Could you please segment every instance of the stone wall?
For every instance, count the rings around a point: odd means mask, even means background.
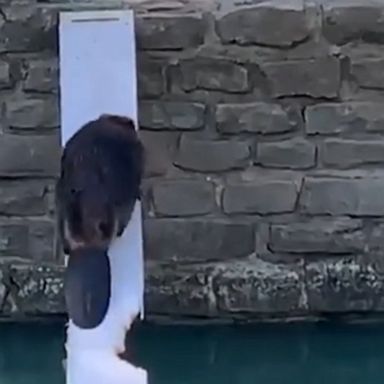
[[[382,255],[384,247],[384,6],[362,0],[351,2],[275,2],[235,5],[226,0],[220,4],[201,1],[198,5],[185,2],[134,2],[137,12],[137,35],[141,133],[149,154],[144,185],[145,249],[147,264],[147,308],[150,315],[170,317],[248,318],[309,316],[330,313],[381,311],[384,307],[384,265]],[[2,0],[0,17],[0,97],[1,101],[0,172],[0,311],[5,316],[63,313],[62,282],[62,257],[55,247],[53,188],[60,153],[57,75],[57,11],[64,8],[80,8],[80,4],[46,1],[11,2]]]

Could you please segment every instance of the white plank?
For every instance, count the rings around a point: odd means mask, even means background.
[[[62,142],[63,146],[73,134],[85,123],[103,113],[109,113],[127,115],[137,122],[137,95],[136,62],[134,27],[134,18],[131,10],[118,11],[65,12],[60,15],[59,39],[60,51],[60,82]],[[121,362],[115,361],[110,351],[123,347],[121,339],[124,327],[129,326],[133,316],[143,313],[144,279],[141,207],[137,202],[133,216],[122,237],[113,244],[109,250],[112,278],[112,292],[109,310],[102,324],[93,330],[81,330],[69,322],[67,337],[68,360],[67,365],[67,384],[81,384],[97,380],[98,384],[115,384],[120,383],[117,376]],[[104,361],[111,359],[111,364],[100,367],[96,361],[103,354]],[[138,381],[134,381],[134,373],[130,371],[132,380],[124,383],[143,382],[142,372],[138,374]],[[92,365],[88,348],[91,348],[95,360]],[[133,369],[127,365],[122,368],[122,380],[124,370]],[[103,381],[103,376],[108,371],[111,376]],[[76,374],[80,369],[81,375]]]
[[[60,20],[60,74],[61,96],[62,130],[62,140],[64,144],[81,125],[103,112],[128,115],[137,121],[136,59],[133,15],[132,11],[99,11],[94,12],[62,13]]]

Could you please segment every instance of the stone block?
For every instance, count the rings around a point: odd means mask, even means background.
[[[294,211],[300,185],[296,180],[288,180],[268,178],[261,178],[253,182],[237,183],[228,184],[224,189],[222,202],[224,212],[228,214],[258,214],[262,215],[287,213]]]
[[[326,3],[324,7],[324,12],[323,31],[324,35],[329,42],[340,45],[353,41],[361,40],[370,43],[384,42],[384,27],[382,21],[383,14],[384,14],[382,5],[378,2],[354,1],[336,1]]]
[[[348,102],[346,103],[325,103],[307,107],[305,111],[306,127],[306,132],[311,135],[316,134],[322,134],[327,135],[331,134],[365,132],[382,132],[384,129],[384,111],[381,103],[377,102]]]
[[[61,151],[59,137],[55,135],[37,136],[11,135],[4,134],[0,141],[0,176],[55,176],[58,174],[60,162],[60,155]]]
[[[278,253],[313,254],[343,254],[363,252],[366,245],[367,238],[363,231],[363,225],[361,221],[348,219],[318,219],[316,218],[309,221],[296,222],[292,222],[288,224],[275,224],[271,225],[269,244],[269,249]]]
[[[369,58],[361,60],[356,60],[352,61],[351,68],[351,73],[357,83],[361,88],[365,88],[382,89],[384,88],[384,60],[377,58]]]
[[[384,164],[384,141],[376,140],[354,140],[332,139],[326,139],[322,145],[320,155],[323,164],[329,167],[344,168],[350,168],[363,165],[376,164]]]
[[[216,119],[218,131],[227,134],[250,133],[265,134],[272,134],[289,132],[295,128],[290,122],[288,114],[280,105],[260,102],[255,103],[227,104],[219,104],[216,109]]]
[[[168,180],[166,181],[156,182],[153,187],[152,190],[154,209],[157,215],[162,216],[191,216],[208,214],[214,210],[215,206],[215,193],[214,186],[212,183],[201,180]]]
[[[262,68],[268,79],[270,84],[271,92],[274,97],[291,96],[305,96],[317,98],[333,98],[337,96],[340,88],[340,67],[338,59],[334,57],[324,57],[305,60],[289,60],[280,62],[263,64]]]
[[[226,15],[217,21],[217,32],[223,43],[234,43],[247,46],[253,44],[265,46],[278,47],[287,48],[304,41],[309,37],[311,31],[305,15],[302,2],[297,1],[296,3],[291,2],[284,7],[262,5],[237,10]]]
[[[384,214],[384,201],[382,198],[382,193],[384,186],[384,178],[368,177],[363,178],[347,179],[325,177],[313,178],[309,177],[304,179],[304,184],[300,200],[301,209],[307,214],[316,215],[340,215],[363,216],[380,216]]]
[[[178,133],[174,132],[166,132],[158,131],[160,132],[142,130],[140,133],[140,138],[144,146],[145,152],[145,167],[144,176],[149,177],[160,176],[166,174],[172,166],[173,157],[175,152],[178,140]]]
[[[23,83],[23,87],[24,91],[29,92],[52,92],[58,90],[58,76],[59,78],[58,69],[58,64],[56,59],[35,59],[28,61],[26,66],[27,74],[25,79]]]
[[[217,141],[191,138],[182,136],[174,164],[186,170],[205,172],[220,172],[244,168],[250,162],[251,148],[249,142],[242,140],[219,140]]]
[[[144,221],[144,233],[145,255],[148,260],[175,262],[180,263],[194,261],[209,261],[216,260],[235,259],[246,256],[254,252],[255,242],[255,229],[253,224],[247,222],[205,219],[148,219]]]
[[[14,289],[10,290],[5,307],[7,312],[12,315],[13,313],[27,315],[47,315],[52,314],[57,315],[66,313],[64,297],[64,287],[63,280],[64,268],[59,266],[51,266],[23,264],[12,265],[11,272],[11,278],[14,283]]]
[[[185,130],[190,131],[201,129],[205,123],[205,105],[198,103],[187,102],[149,101],[142,101],[139,105],[139,119],[140,127],[144,129],[159,130]]]
[[[237,64],[233,62],[220,59],[208,58],[200,58],[198,57],[193,59],[180,61],[177,70],[179,76],[177,85],[183,90],[188,92],[193,91],[198,89],[210,91],[221,91],[231,93],[243,93],[249,91],[249,74],[247,69],[241,65]]]
[[[14,3],[8,6],[2,7],[2,12],[3,20],[0,25],[0,52],[39,52],[47,50],[55,52],[57,48],[57,37],[56,18],[52,10],[45,8],[37,7],[34,3]]]
[[[166,90],[165,71],[165,67],[164,63],[154,59],[139,58],[138,63],[138,91],[139,97],[143,98],[150,97],[158,97],[162,95]]]
[[[29,232],[27,224],[20,221],[15,221],[8,219],[4,219],[0,221],[0,257],[20,257],[24,258],[27,257],[28,248],[29,240]]]
[[[279,168],[304,169],[310,168],[315,165],[316,157],[316,146],[312,143],[300,138],[276,142],[264,142],[257,145],[257,152],[256,162],[264,167]]]
[[[225,264],[218,268],[213,279],[213,285],[217,303],[218,311],[221,315],[230,315],[232,316],[237,314],[259,316],[282,314],[292,316],[305,310],[304,291],[304,277],[302,268],[294,264],[279,264],[269,263],[259,259],[250,261]]]
[[[10,128],[16,130],[34,130],[56,128],[59,126],[59,111],[58,100],[54,98],[47,99],[33,99],[11,100],[6,103],[6,114],[7,122]]]
[[[0,215],[15,216],[35,216],[47,214],[50,206],[47,198],[48,186],[46,182],[22,180],[23,181],[14,181],[8,180],[0,182]]]
[[[47,262],[53,262],[56,258],[54,246],[55,228],[55,224],[53,220],[46,219],[46,220],[32,221],[28,222],[29,232],[28,256],[36,263]]]
[[[366,252],[372,254],[381,255],[384,249],[384,223],[380,222],[378,222],[371,226],[367,226],[367,234],[368,232],[369,236],[367,239],[366,246]]]
[[[136,18],[136,29],[138,49],[145,50],[176,50],[196,47],[200,45],[204,42],[205,26],[202,19],[188,16],[174,16],[154,17],[142,17]]]
[[[355,257],[345,257],[341,259],[328,259],[315,261],[307,263],[306,268],[307,293],[309,308],[310,312],[326,312],[330,313],[345,312],[361,312],[382,311],[384,307],[384,302],[383,298],[384,292],[383,269],[382,263],[371,263]]]
[[[165,266],[158,266],[154,265],[147,268],[146,274],[145,303],[146,307],[149,308],[152,315],[179,316],[199,316],[208,317],[215,314],[215,308],[209,283],[212,267],[199,265],[193,266],[183,266],[179,265]]]
[[[4,61],[0,61],[0,90],[9,88],[12,86],[11,73],[10,65],[8,62]]]
[[[54,225],[53,221],[45,219],[38,220],[10,218],[5,218],[0,221],[0,256],[7,258],[15,257],[27,260],[32,260],[36,262],[47,261],[53,261],[55,256],[53,248],[54,230]]]
[[[326,135],[331,134],[336,134],[342,131],[347,131],[353,129],[356,124],[353,124],[356,119],[355,115],[352,113],[352,109],[350,105],[344,103],[340,104],[336,103],[326,103],[322,104],[318,104],[306,107],[305,111],[306,133],[310,135],[318,134],[322,134]]]

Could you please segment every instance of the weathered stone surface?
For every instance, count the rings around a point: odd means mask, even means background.
[[[138,92],[140,97],[157,97],[161,95],[165,92],[166,88],[165,75],[165,66],[162,62],[152,59],[139,59],[138,66]]]
[[[361,258],[346,257],[342,259],[329,259],[310,262],[306,265],[307,294],[310,312],[332,312],[365,311],[379,311],[383,310],[384,306],[383,296],[384,292],[383,267],[381,262],[375,263],[364,262]]]
[[[264,64],[262,68],[266,75],[270,83],[272,95],[276,97],[287,96],[306,96],[318,98],[322,97],[329,98],[333,98],[338,95],[340,84],[340,67],[338,59],[331,57],[304,60],[292,60],[274,63]]]
[[[366,246],[366,251],[368,254],[371,253],[381,255],[384,249],[384,223],[380,222],[378,223],[373,224],[375,225],[369,227],[367,231],[369,234],[369,238],[367,239]]]
[[[384,214],[384,201],[382,198],[382,193],[384,186],[384,178],[378,178],[370,177],[355,179],[347,179],[325,178],[306,178],[304,184],[300,202],[301,207],[305,213],[314,215],[318,214],[339,215],[368,216],[379,216]]]
[[[208,317],[216,313],[212,296],[211,288],[209,283],[212,267],[206,266],[188,266],[174,265],[166,267],[153,265],[147,268],[146,279],[145,306],[150,308],[151,314],[173,316],[201,316]]]
[[[325,6],[324,13],[323,32],[328,41],[336,44],[341,45],[354,40],[362,40],[366,42],[384,42],[384,27],[382,22],[383,12],[383,8],[381,4],[373,2],[347,2],[337,1],[335,2],[330,2]]]
[[[58,100],[51,98],[49,99],[37,99],[11,100],[6,103],[7,122],[11,129],[22,130],[55,128],[59,126],[59,117]]]
[[[45,219],[47,220],[33,221],[28,222],[29,231],[29,235],[28,252],[27,256],[28,256],[37,263],[44,261],[54,261],[56,256],[54,252],[54,234],[55,230],[54,223],[52,220]]]
[[[7,288],[5,282],[6,278],[5,276],[5,272],[0,269],[0,304],[1,308],[4,308],[4,305],[7,293]]]
[[[293,314],[301,312],[307,307],[304,298],[304,286],[303,269],[295,265],[279,265],[267,263],[261,260],[254,260],[250,262],[232,262],[216,264],[205,266],[178,266],[160,267],[152,266],[148,268],[146,290],[146,305],[153,314],[184,316],[230,316],[243,315],[261,316],[275,314]]]
[[[242,45],[258,44],[263,46],[288,47],[303,41],[310,35],[310,31],[303,8],[301,3],[300,7],[288,5],[283,8],[262,5],[243,9],[232,12],[221,18],[217,23],[217,31],[221,39],[225,43],[236,43]]]
[[[53,135],[41,136],[30,136],[8,135],[3,135],[0,141],[0,175],[9,176],[37,175],[52,176],[57,175],[59,167],[60,147],[60,142],[58,137]]]
[[[223,264],[221,268],[219,267],[213,279],[213,285],[216,296],[218,311],[222,314],[234,314],[239,313],[243,314],[266,315],[287,313],[292,315],[305,309],[305,301],[303,300],[304,284],[303,269],[296,265],[283,265],[268,263],[264,261],[256,259],[248,262],[240,262],[229,264]]]
[[[179,146],[179,150],[174,163],[183,169],[204,172],[220,172],[235,169],[239,169],[244,167],[249,163],[251,152],[250,144],[246,141],[224,140],[213,141],[207,140],[190,138],[182,136]]]
[[[213,211],[215,206],[215,195],[214,186],[212,183],[201,180],[170,180],[159,182],[154,184],[152,191],[154,208],[157,215],[164,216],[190,216],[207,214]]]
[[[351,66],[357,63],[364,62],[366,59],[368,63],[372,60],[379,60],[383,58],[381,48],[381,44],[373,44],[360,41],[356,42],[354,41],[346,44],[340,47],[334,48],[334,52],[337,52],[348,61],[344,61],[344,64],[349,64],[343,67],[346,75],[350,74]]]
[[[330,134],[362,132],[381,132],[384,128],[384,110],[381,103],[377,102],[349,102],[347,103],[327,103],[314,105],[306,108],[305,114],[306,122],[306,132],[309,134]]]
[[[48,214],[48,202],[47,197],[48,187],[46,182],[32,181],[28,181],[24,180],[20,181],[10,181],[9,180],[0,182],[0,215],[32,216]]]
[[[142,101],[139,106],[139,121],[141,128],[156,130],[196,130],[200,129],[204,126],[205,108],[204,104],[196,103],[182,102]]]
[[[64,271],[63,267],[57,266],[44,266],[24,265],[21,264],[12,266],[11,271],[11,277],[14,284],[9,296],[7,298],[7,302],[5,306],[7,312],[28,315],[55,314],[62,314],[66,313],[63,289],[63,275]]]
[[[41,261],[54,261],[53,242],[54,223],[50,220],[8,219],[3,218],[0,222],[0,256],[5,257],[15,257],[32,260],[36,262]]]
[[[15,222],[11,220],[4,220],[0,222],[0,255],[3,257],[27,257],[26,253],[28,249],[29,236],[27,224],[19,221]]]
[[[323,143],[321,153],[322,164],[330,167],[347,168],[371,164],[384,164],[384,141],[376,140],[353,140],[329,139]]]
[[[266,167],[279,168],[306,169],[315,166],[316,146],[312,143],[303,139],[292,139],[278,142],[266,142],[258,144],[256,154],[257,152],[256,162],[261,165]]]
[[[196,47],[200,45],[204,42],[205,26],[202,19],[191,17],[163,16],[165,17],[142,17],[136,19],[137,44],[139,49],[148,50],[182,49],[192,47]]]
[[[247,183],[229,184],[224,188],[222,205],[225,213],[232,214],[238,214],[242,213],[266,215],[271,214],[292,212],[295,208],[299,187],[299,183],[295,180],[262,179]]]
[[[221,220],[195,219],[148,219],[144,221],[144,235],[145,252],[146,256],[149,260],[182,262],[191,261],[208,261],[215,260],[234,259],[246,256],[254,252],[254,227],[251,223]]]
[[[24,91],[39,92],[51,92],[57,90],[58,86],[58,64],[56,59],[35,59],[27,62],[27,75],[24,81],[23,86]]]
[[[271,134],[287,132],[293,130],[294,125],[290,124],[289,117],[287,113],[280,105],[268,103],[259,102],[257,103],[225,104],[218,105],[216,109],[216,119],[218,131],[228,134],[235,134],[244,132],[264,134]]]
[[[183,90],[188,91],[199,89],[211,91],[222,91],[232,93],[242,93],[249,90],[249,74],[246,68],[233,62],[219,59],[203,58],[195,58],[192,60],[185,60],[180,62],[178,68],[180,78],[178,82]]]
[[[46,9],[41,8],[32,3],[27,4],[23,3],[13,4],[10,6],[2,8],[2,14],[4,18],[0,25],[0,52],[36,52],[46,50],[55,50],[57,45],[56,21],[52,12]]]
[[[8,62],[4,61],[0,61],[0,89],[6,89],[11,87],[12,85],[11,78],[11,74],[10,65]]]
[[[345,254],[357,252],[363,252],[367,239],[362,230],[363,226],[362,222],[358,220],[344,219],[330,220],[332,219],[311,219],[310,221],[289,223],[290,224],[276,224],[271,226],[269,248],[274,252],[306,254],[316,253],[317,254]]]
[[[144,146],[145,152],[145,176],[149,177],[165,175],[171,167],[174,153],[176,149],[178,138],[178,133],[172,132],[164,132],[144,131],[144,130],[140,132],[140,138]]]
[[[383,5],[359,0],[322,1],[319,5],[324,11],[323,30],[318,24],[323,13],[311,4],[303,10],[303,0],[262,2],[258,0],[251,5],[237,6],[225,15],[225,3],[216,20],[205,14],[202,20],[193,16],[138,16],[138,78],[140,105],[141,136],[146,150],[146,166],[143,186],[144,236],[147,265],[146,303],[150,315],[229,317],[285,317],[318,312],[383,310],[384,274],[382,253],[384,249],[383,154],[384,110],[382,100],[384,57],[381,47],[384,42]],[[47,10],[26,1],[2,2],[0,18],[0,83],[2,111],[0,150],[0,272],[0,305],[2,314],[61,313],[65,311],[62,286],[63,271],[60,267],[38,268],[59,261],[54,245],[54,227],[49,215],[53,210],[52,177],[57,175],[60,151],[57,104],[52,104],[58,90],[58,72],[56,55],[57,27],[54,5]],[[308,170],[315,165],[315,157],[319,162],[319,169]],[[214,23],[222,44],[215,39]],[[334,98],[335,102],[323,103],[326,98]],[[158,11],[164,4],[152,4]],[[324,33],[330,44],[316,32]],[[342,69],[342,89],[338,94]],[[7,265],[15,265],[9,275]]]
[[[384,76],[383,72],[384,68],[384,60],[376,58],[371,58],[362,60],[353,61],[351,67],[351,73],[359,86],[362,88],[369,88],[380,89],[384,88]]]

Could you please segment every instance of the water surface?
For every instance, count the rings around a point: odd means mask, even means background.
[[[150,376],[150,384],[250,384],[256,383],[271,384],[322,384],[326,383],[349,384],[374,384],[384,382],[384,325],[345,325],[323,324],[259,325],[255,326],[207,326],[203,327],[181,326],[139,326],[131,337],[131,355],[148,369]],[[64,329],[62,324],[0,324],[0,384],[60,384],[64,383],[61,361],[64,352],[63,345]]]

